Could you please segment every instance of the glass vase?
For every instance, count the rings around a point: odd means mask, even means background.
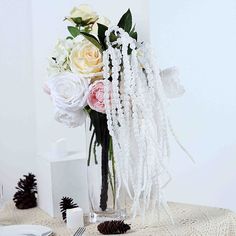
[[[99,113],[94,113],[94,111],[90,118],[86,122],[86,132],[87,154],[88,157],[87,162],[88,186],[88,192],[90,208],[90,223],[102,222],[108,220],[121,220],[125,219],[126,215],[125,204],[125,197],[121,190],[117,200],[117,182],[115,157],[114,156],[112,140],[111,136],[109,134],[106,124],[106,115]],[[94,118],[97,121],[93,121]]]

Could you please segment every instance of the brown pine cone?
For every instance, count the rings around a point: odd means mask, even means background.
[[[34,193],[17,192],[14,197],[15,206],[19,209],[27,209],[32,208],[37,206],[37,200]]]
[[[69,209],[70,209],[78,207],[79,206],[75,203],[74,203],[72,198],[67,197],[63,197],[61,200],[60,205],[60,212],[61,210],[63,220],[66,222],[66,210]]]
[[[32,208],[37,206],[37,184],[36,179],[34,174],[28,173],[30,174],[22,176],[25,178],[20,179],[18,183],[17,184],[17,188],[16,186],[17,191],[14,195],[13,200],[15,204],[15,206],[19,209],[27,209]]]
[[[119,220],[115,221],[106,221],[102,223],[100,223],[97,227],[98,231],[102,234],[106,235],[113,234],[123,234],[130,230],[130,226],[129,225],[124,223],[124,221],[120,221]]]

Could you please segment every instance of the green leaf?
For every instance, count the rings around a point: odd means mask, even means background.
[[[89,32],[91,31],[91,27],[90,26],[86,26],[86,28],[85,26],[82,32],[90,33]]]
[[[113,33],[111,33],[110,36],[110,42],[114,42],[119,38]]]
[[[77,17],[75,18],[71,18],[76,25],[80,25],[82,22],[82,18],[81,17]]]
[[[102,24],[98,23],[97,22],[98,26],[98,37],[100,41],[100,42],[103,46],[104,49],[108,48],[107,47],[105,41],[105,37],[106,39],[105,33],[108,29],[108,27]]]
[[[121,18],[118,24],[119,27],[124,29],[125,31],[129,33],[132,27],[132,15],[130,9],[128,9],[128,10]]]
[[[82,26],[86,26],[90,24],[91,24],[91,22],[92,18],[90,18],[86,20],[81,22],[81,24]]]
[[[131,55],[132,51],[132,50],[129,45],[128,49],[128,53],[127,51],[128,55]]]
[[[137,37],[138,38],[137,32],[132,32],[131,31],[130,36],[137,41]]]
[[[85,32],[80,32],[83,36],[93,44],[101,51],[102,51],[102,46],[101,45],[95,36],[92,35]]]
[[[130,36],[131,37],[137,41],[137,36],[138,38],[137,32],[135,30],[135,25],[134,25],[129,34]],[[128,51],[128,55],[131,55],[132,51],[132,49],[131,49],[129,44]]]
[[[80,34],[80,32],[78,28],[73,26],[68,26],[68,28],[67,26],[68,30],[70,33],[74,38]]]
[[[129,34],[130,36],[131,37],[137,41],[138,36],[136,30],[135,32],[135,27],[137,26],[134,25]]]
[[[130,34],[134,33],[135,31],[136,25],[134,25],[130,32]]]
[[[69,36],[65,38],[67,39],[66,40],[70,39],[73,40],[73,37]]]

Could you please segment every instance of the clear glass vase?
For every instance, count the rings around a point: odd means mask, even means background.
[[[125,204],[125,198],[122,192],[119,195],[119,199],[117,199],[117,180],[114,154],[113,149],[112,139],[109,134],[107,128],[101,130],[102,143],[100,143],[97,137],[98,135],[94,127],[91,123],[89,118],[86,123],[86,132],[87,154],[88,158],[87,163],[88,185],[88,192],[90,207],[90,222],[93,223],[100,222],[108,220],[119,220],[125,219],[126,215]]]
[[[0,181],[0,211],[4,206],[4,202],[5,204],[4,197],[4,188],[2,183]]]

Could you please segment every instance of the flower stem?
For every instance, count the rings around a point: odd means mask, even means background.
[[[112,189],[114,189],[113,194],[113,207],[115,210],[116,195],[116,177],[115,164],[115,160],[113,150],[112,137],[110,140],[111,145],[110,149],[111,148],[110,152],[111,154],[112,167],[113,177],[113,184],[114,188]]]
[[[107,208],[108,192],[108,184],[109,162],[108,158],[109,152],[108,153],[109,147],[109,132],[106,126],[103,131],[103,135],[102,150],[102,161],[101,165],[102,177],[102,182],[100,200],[100,207],[104,212]]]
[[[114,195],[114,188],[112,180],[112,175],[109,169],[109,180],[111,187],[113,197]],[[113,203],[114,203],[114,202],[113,201]]]
[[[87,166],[91,165],[90,164],[91,157],[91,153],[92,145],[95,134],[95,130],[94,128],[90,141],[89,150],[89,154],[87,162]]]
[[[95,139],[93,147],[94,160],[96,165],[98,164],[97,157],[96,149],[97,143]]]

